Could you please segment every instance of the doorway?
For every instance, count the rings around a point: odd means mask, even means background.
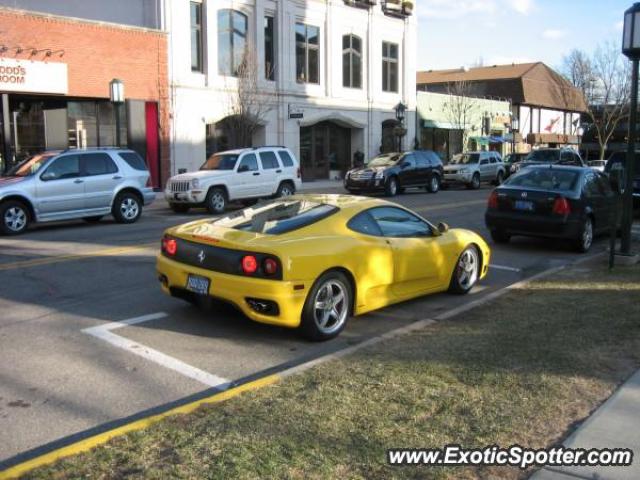
[[[351,141],[351,129],[342,127],[332,121],[324,121],[311,126],[300,128],[300,145],[301,171],[303,181],[309,181],[332,178],[334,176],[342,177],[350,167]]]

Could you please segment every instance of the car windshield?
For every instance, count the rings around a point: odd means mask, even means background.
[[[27,177],[36,174],[49,159],[55,155],[53,154],[40,154],[29,158],[15,166],[7,172],[6,176],[17,177]]]
[[[528,168],[520,171],[522,172],[510,178],[503,184],[512,187],[520,187],[551,191],[570,191],[574,189],[580,176],[579,171],[557,169],[555,168]]]
[[[214,154],[208,158],[206,162],[200,167],[200,170],[208,171],[211,170],[234,170],[239,154]]]
[[[480,158],[480,154],[476,153],[471,153],[467,154],[459,154],[454,156],[451,161],[452,164],[474,164],[478,163]]]
[[[395,164],[400,159],[400,154],[386,154],[378,156],[371,160],[368,164],[369,167],[374,167],[391,166]]]
[[[560,150],[537,150],[529,153],[524,161],[534,162],[549,163],[558,162],[560,158]]]
[[[291,200],[285,201],[277,200],[263,204],[259,204],[254,207],[248,208],[234,214],[219,219],[212,222],[213,225],[250,232],[276,235],[285,233],[305,227],[317,222],[337,212],[338,208],[330,205],[304,200]]]

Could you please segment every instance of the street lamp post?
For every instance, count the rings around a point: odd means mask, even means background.
[[[395,110],[396,118],[398,122],[398,152],[402,152],[402,136],[400,132],[404,131],[404,124],[405,114],[407,107],[401,102],[395,106]]]
[[[633,211],[633,190],[635,150],[637,131],[638,85],[638,80],[640,52],[640,3],[634,3],[624,14],[622,53],[632,61],[632,77],[627,154],[625,170],[626,174],[623,197],[623,208],[622,229],[620,253],[626,256],[631,256],[631,234]]]
[[[110,88],[110,102],[114,105],[116,124],[116,146],[119,147],[121,146],[120,122],[120,106],[124,103],[125,99],[124,92],[124,84],[121,80],[117,79],[113,79],[109,84]]]

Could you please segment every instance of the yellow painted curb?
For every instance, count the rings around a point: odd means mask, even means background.
[[[128,433],[146,428],[169,416],[180,414],[188,414],[205,404],[220,403],[246,392],[256,390],[275,383],[280,379],[280,375],[270,375],[193,402],[177,407],[166,412],[141,419],[69,445],[16,465],[0,472],[0,480],[5,480],[18,477],[34,469],[54,462],[63,458],[85,452],[114,438]]]
[[[158,242],[154,242],[135,246],[117,247],[99,250],[81,254],[73,254],[39,258],[29,260],[19,261],[4,264],[0,264],[0,271],[31,267],[86,259],[101,257],[113,256],[131,253],[151,248],[159,245]]]

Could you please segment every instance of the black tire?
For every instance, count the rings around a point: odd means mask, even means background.
[[[313,285],[308,295],[303,308],[299,330],[302,335],[309,340],[318,342],[332,339],[339,335],[345,327],[348,320],[352,312],[352,305],[353,293],[350,282],[343,273],[336,271],[329,271],[319,277]],[[344,297],[333,308],[340,312],[340,318],[335,320],[334,325],[329,325],[327,319],[327,326],[323,329],[318,323],[317,315],[320,310],[315,308],[317,302],[322,301],[317,298],[323,295],[322,290],[326,292],[327,285],[330,285],[332,294],[342,291]]]
[[[0,233],[9,236],[18,235],[25,232],[28,227],[31,220],[28,207],[23,203],[17,200],[10,200],[0,204]]]
[[[219,188],[211,188],[208,193],[205,201],[205,205],[207,210],[210,214],[221,214],[225,211],[228,201],[225,189]]]
[[[276,198],[285,197],[290,196],[295,194],[295,188],[292,183],[288,181],[283,181],[285,182],[281,182],[275,194]]]
[[[127,224],[135,223],[140,217],[142,213],[142,202],[139,196],[132,192],[122,192],[117,195],[112,208],[112,215],[118,223]]]
[[[98,216],[84,217],[83,220],[88,223],[98,223],[103,217],[103,215]]]
[[[594,231],[594,225],[592,217],[587,217],[583,222],[580,232],[580,236],[574,241],[574,245],[576,250],[581,253],[585,253],[589,251],[593,243]]]
[[[185,213],[189,212],[190,208],[190,205],[171,203],[170,202],[169,206],[173,212],[178,213]]]
[[[432,175],[432,176],[427,187],[427,191],[431,193],[437,193],[440,189],[440,177],[437,175]]]
[[[508,243],[510,241],[511,235],[507,233],[502,230],[491,230],[490,233],[491,237],[495,243],[504,244],[504,243]]]
[[[479,173],[474,173],[471,181],[468,185],[467,183],[467,188],[470,189],[476,190],[480,188],[481,180],[480,182],[480,177]]]
[[[478,249],[473,245],[468,245],[461,253],[457,260],[453,270],[449,287],[449,292],[456,294],[467,294],[473,287],[479,278],[481,270],[481,258]],[[469,254],[475,256],[475,279],[469,278],[469,282],[467,285],[460,277],[460,265],[465,255]]]
[[[393,176],[389,178],[385,184],[385,195],[389,197],[393,197],[394,196],[398,193],[399,189],[397,178]]]
[[[495,185],[497,186],[501,185],[504,181],[505,179],[505,175],[503,171],[501,169],[499,172],[498,170],[497,176],[495,181]]]

